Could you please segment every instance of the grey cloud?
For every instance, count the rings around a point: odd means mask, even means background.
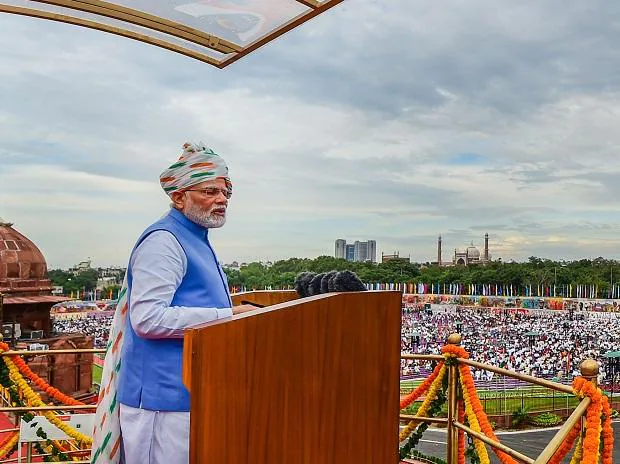
[[[453,2],[450,9],[440,2],[430,5],[404,1],[380,5],[374,2],[354,3],[335,9],[333,14],[289,35],[287,44],[278,44],[249,62],[250,73],[247,78],[268,90],[277,81],[280,91],[298,92],[303,84],[306,98],[328,101],[345,101],[351,105],[398,114],[400,109],[408,106],[430,108],[443,105],[444,98],[435,91],[438,86],[482,106],[495,108],[505,115],[523,115],[566,92],[619,89],[613,66],[618,54],[615,44],[620,35],[613,18],[620,14],[620,6],[598,1],[588,3],[555,1],[538,2],[532,0],[503,7],[494,1]],[[312,40],[314,30],[322,33],[320,41]]]
[[[440,106],[446,101],[435,89],[440,87],[482,106],[496,108],[503,114],[531,112],[544,103],[565,92],[604,89],[619,89],[613,68],[618,53],[614,45],[620,37],[613,20],[620,11],[620,7],[601,1],[588,3],[554,1],[536,2],[532,0],[508,7],[500,7],[493,1],[455,2],[450,9],[441,4],[426,5],[401,0],[387,4],[372,2],[343,4],[322,18],[318,18],[221,73],[196,62],[148,47],[114,38],[106,39],[108,62],[91,60],[90,66],[115,70],[121,87],[130,86],[136,73],[147,77],[147,69],[158,68],[158,73],[148,73],[149,82],[158,87],[166,87],[172,84],[188,89],[201,89],[207,84],[212,89],[247,85],[260,91],[288,93],[315,101],[337,102],[398,116],[403,107],[430,108]],[[47,26],[58,33],[47,35],[59,40],[79,33],[62,26]],[[132,62],[124,77],[114,64],[130,57]],[[94,33],[80,31],[78,37],[87,39],[84,48],[92,45]],[[498,20],[510,24],[505,29]],[[52,41],[50,51],[59,46]],[[80,86],[79,74],[73,82]]]
[[[579,179],[589,182],[588,197],[593,201],[605,204],[617,205],[619,208],[616,213],[616,217],[620,218],[620,172],[586,172],[578,176]]]
[[[248,217],[233,217],[221,243],[230,259],[280,253],[307,255],[332,248],[332,239],[341,234],[380,238],[380,248],[398,248],[424,261],[432,257],[437,232],[458,247],[474,239],[479,245],[486,230],[499,242],[509,235],[533,241],[514,255],[567,253],[567,257],[597,253],[597,245],[548,244],[544,239],[551,234],[566,236],[593,235],[601,241],[600,249],[613,255],[618,187],[613,161],[616,157],[615,129],[599,123],[586,108],[577,120],[563,120],[570,108],[561,107],[549,112],[549,106],[570,98],[591,97],[605,110],[605,99],[616,103],[620,81],[617,74],[620,4],[553,0],[514,2],[456,0],[447,4],[398,1],[351,0],[223,71],[153,47],[68,26],[0,15],[0,159],[3,167],[48,163],[90,173],[152,182],[185,138],[204,133],[228,154],[239,182],[234,197]],[[478,186],[499,173],[507,185],[540,195],[540,205],[521,198],[480,197],[477,185],[428,184],[402,175],[430,165],[428,179],[446,176],[440,161],[470,150],[489,156],[489,163],[479,168]],[[301,127],[310,106],[350,113],[331,142],[306,147],[307,140],[288,140],[279,145],[268,139],[288,116],[285,105],[271,107],[270,101],[277,98],[308,107],[295,114]],[[220,115],[204,92],[219,94],[233,89],[265,98],[258,102],[266,117],[279,110],[271,125],[253,135],[256,146],[236,151],[252,126],[243,98],[231,99],[232,111]],[[353,142],[357,137],[400,155],[356,160]],[[105,221],[97,222],[103,242],[108,233],[128,247],[141,221],[156,215],[151,209],[132,224],[131,238],[122,237]],[[212,118],[203,120],[176,103],[184,98],[196,98]],[[93,245],[80,228],[69,259],[75,260]],[[50,216],[39,222],[35,210],[27,209],[29,228],[43,230],[56,220]],[[359,112],[366,117],[351,134],[344,133]],[[223,135],[211,126],[219,117],[228,118],[220,127],[232,128]],[[566,195],[555,200],[547,198],[549,184]],[[308,125],[307,132],[317,139],[326,136]],[[111,191],[109,201],[132,201]],[[254,231],[252,243],[236,228]],[[393,130],[386,122],[398,122],[408,129]],[[20,205],[12,205],[11,215],[20,215]],[[120,213],[111,215],[108,222],[123,220]],[[432,141],[416,148],[416,138]],[[449,170],[450,179],[458,178],[458,170]],[[49,251],[60,244],[46,241]],[[66,218],[80,217],[67,210]],[[403,142],[403,132],[414,134]]]

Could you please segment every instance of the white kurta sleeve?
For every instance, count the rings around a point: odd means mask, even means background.
[[[232,308],[215,308],[170,306],[175,293],[181,283],[187,269],[187,259],[183,249],[175,237],[167,231],[155,231],[145,238],[135,251],[132,258],[132,281],[130,297],[130,317],[132,327],[138,336],[146,338],[183,338],[184,330],[193,326],[232,316]]]

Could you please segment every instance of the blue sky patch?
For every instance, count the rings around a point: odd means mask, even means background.
[[[475,153],[461,153],[452,157],[448,160],[448,164],[453,165],[476,165],[484,163],[488,161],[488,157]]]

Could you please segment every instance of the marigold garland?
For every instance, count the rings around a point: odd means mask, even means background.
[[[422,422],[416,427],[415,431],[410,435],[402,446],[399,446],[399,458],[402,460],[413,455],[416,447],[423,435],[430,425],[428,422]],[[438,391],[436,397],[431,403],[425,415],[429,417],[437,417],[441,411],[446,402],[447,397],[446,396],[447,386],[446,377],[444,377],[441,387]],[[435,464],[441,464],[439,461]],[[444,461],[443,464],[447,464]]]
[[[586,412],[586,421],[585,434],[581,435],[581,427],[578,423],[570,430],[567,436],[550,460],[548,464],[560,464],[577,441],[570,464],[597,464],[602,457],[602,464],[613,464],[613,447],[614,441],[609,400],[595,384],[582,377],[577,377],[573,383],[573,390],[579,398],[589,397],[592,401]],[[458,366],[459,377],[463,398],[458,405],[458,422],[463,423],[466,416],[472,429],[498,441],[479,400],[470,368],[464,364]],[[442,383],[446,370],[446,364],[454,364],[457,358],[468,359],[469,355],[463,347],[453,344],[448,344],[441,349],[446,361],[436,367],[431,376],[427,379],[414,391],[401,400],[401,409],[409,405],[428,389],[426,398],[418,410],[416,416],[424,416]],[[490,460],[484,443],[474,438],[473,444],[481,464],[489,464]],[[465,464],[465,446],[464,433],[459,430],[458,441],[458,464]],[[420,421],[413,419],[399,435],[400,442],[407,438]],[[503,464],[516,464],[515,460],[507,454],[493,448],[495,453]]]
[[[442,385],[443,377],[446,371],[446,366],[442,364],[438,374],[434,381],[429,388],[424,401],[423,402],[416,413],[416,416],[425,416],[432,402],[437,396],[437,394]],[[420,422],[419,420],[413,419],[407,425],[399,434],[399,442],[405,441]]]
[[[579,439],[575,448],[575,450],[571,459],[570,464],[580,464],[583,454],[583,437],[580,435]]]
[[[481,433],[494,440],[498,441],[496,436],[489,422],[483,407],[478,397],[470,368],[466,365],[459,365],[460,379],[467,408],[467,401],[469,401],[477,423],[479,424]],[[453,358],[469,359],[469,354],[462,346],[451,344],[447,344],[441,349],[446,359]],[[515,460],[507,454],[493,448],[494,452],[503,464],[516,464]],[[474,444],[479,454],[478,446],[485,447],[482,445],[477,445],[477,440],[474,440]],[[473,429],[473,424],[470,418],[470,425]],[[480,455],[481,462],[484,457]]]
[[[465,464],[465,452],[466,448],[465,437],[465,432],[459,428],[458,433],[458,464]],[[463,400],[458,400],[457,418],[458,422],[462,424],[465,422],[465,406]]]
[[[64,405],[69,405],[73,406],[78,405],[84,405],[85,403],[79,401],[61,392],[56,388],[51,386],[40,377],[32,371],[22,358],[16,355],[10,357],[11,361],[15,364],[21,373],[35,384],[38,388]],[[0,352],[4,352],[10,349],[9,345],[4,342],[0,342]]]
[[[3,359],[0,363],[0,388],[11,405],[16,406],[31,406],[22,400],[23,395],[16,385],[10,377],[10,372],[7,364]],[[50,440],[47,440],[47,434],[39,427],[36,434],[41,437],[46,442],[35,442],[34,447],[40,455],[48,454],[52,455],[44,459],[47,461],[53,461],[55,457],[62,461],[66,461],[70,460],[69,456],[65,455],[62,448],[58,442],[52,441],[50,446]],[[27,423],[31,422],[35,416],[31,413],[26,413],[22,414],[17,414]],[[13,448],[8,450],[5,456],[10,456],[18,447],[17,443]],[[9,436],[0,444],[0,448],[4,447],[13,436]]]
[[[584,464],[598,464],[600,457],[601,427],[600,417],[602,412],[601,402],[599,401],[588,408],[586,415],[586,427],[585,436],[583,442],[583,457],[581,462]]]
[[[577,441],[570,464],[597,464],[602,456],[602,464],[613,464],[613,448],[614,440],[611,422],[611,409],[608,399],[595,384],[582,377],[577,377],[573,383],[573,390],[579,398],[589,397],[592,401],[586,413],[586,421],[585,434],[581,434],[581,424],[575,425],[550,460],[548,464],[560,464]],[[466,416],[472,429],[498,441],[479,400],[470,368],[466,365],[459,365],[458,370],[463,399],[458,405],[458,422],[463,423]],[[401,400],[401,409],[408,406],[428,389],[427,396],[415,415],[422,416],[426,414],[432,400],[436,398],[446,372],[446,364],[454,364],[457,358],[468,359],[469,355],[463,347],[453,344],[448,344],[441,349],[446,361],[437,366],[429,377],[418,388]],[[473,444],[481,464],[489,464],[490,460],[484,443],[474,438]],[[465,441],[463,432],[459,430],[458,441],[458,464],[465,464]],[[420,421],[413,419],[399,435],[400,441],[406,440]],[[493,450],[503,464],[516,464],[515,460],[507,454],[493,448]]]
[[[16,445],[19,439],[19,432],[15,432],[4,442],[0,448],[0,459],[3,459],[7,457]]]
[[[482,433],[481,425],[478,420],[478,415],[473,406],[471,399],[471,392],[466,387],[463,376],[460,379],[462,389],[466,415],[471,428],[478,433]],[[481,464],[489,464],[490,462],[487,450],[484,443],[474,437],[473,441],[475,450],[480,460]]]
[[[451,344],[447,344],[442,347],[442,354],[444,354],[444,357],[453,357],[467,359],[469,358],[469,353],[462,347],[458,345]]]
[[[30,387],[21,375],[16,365],[9,359],[6,356],[4,360],[9,370],[9,375],[11,379],[18,387],[24,395],[33,406],[47,406],[34,391]],[[44,411],[43,414],[49,421],[70,437],[81,443],[91,444],[93,439],[79,432],[58,418],[56,414],[52,411]]]
[[[585,435],[583,439],[583,456],[580,463],[587,464],[597,464],[600,457],[600,443],[603,430],[603,425],[601,419],[601,415],[603,411],[603,395],[601,390],[593,383],[583,377],[576,377],[573,382],[573,390],[576,395],[581,398],[589,397],[591,401],[586,413],[586,428]],[[609,431],[605,426],[605,436],[608,436]],[[610,459],[606,455],[605,458]],[[611,428],[611,423],[608,427]]]
[[[440,362],[435,368],[429,377],[422,382],[416,389],[400,400],[400,409],[404,409],[420,397],[431,385],[438,376],[442,366],[443,366],[443,362]]]
[[[614,435],[613,431],[611,418],[612,412],[609,402],[608,396],[603,395],[602,400],[602,411],[604,416],[604,420],[602,426],[603,453],[602,456],[602,464],[613,464]]]
[[[548,464],[560,464],[571,450],[576,440],[579,436],[581,432],[581,424],[577,423],[569,432],[565,440],[561,444],[549,461]],[[581,439],[579,441],[581,444]]]
[[[482,405],[478,397],[473,378],[469,366],[465,365],[460,365],[459,368],[464,385],[467,387],[473,408],[480,423],[482,432],[488,437],[496,441],[499,441],[492,428]],[[494,448],[493,451],[503,464],[517,464],[513,458],[507,454]]]
[[[31,370],[21,357],[17,356],[4,357],[4,362],[9,371],[9,378],[13,381],[16,386],[20,400],[25,400],[26,405],[31,406],[44,406],[45,404],[24,379],[21,374],[25,376],[42,391],[46,393],[51,397],[60,402],[66,405],[82,405],[85,404],[68,396],[48,384],[41,378]],[[92,441],[89,437],[79,432],[60,420],[54,412],[46,410],[43,414],[49,422],[53,424],[70,437],[83,444],[89,446]],[[53,454],[56,449],[62,452],[68,450],[58,440],[48,440],[49,445],[45,446],[41,444],[41,451]],[[0,341],[0,352],[9,351],[9,346],[5,343]],[[14,442],[17,443],[20,434],[16,432]],[[79,455],[74,455],[74,459],[79,458]],[[5,448],[2,443],[0,450]],[[7,445],[8,452],[11,449]]]
[[[482,433],[482,429],[478,418],[480,411],[477,411],[471,398],[478,396],[473,385],[473,378],[464,374],[469,373],[469,367],[465,365],[459,365],[459,381],[463,395],[464,415],[463,420],[458,419],[462,424],[466,415],[472,429],[477,432]],[[446,360],[461,358],[465,359],[469,358],[469,354],[463,347],[453,344],[447,344],[442,348],[442,352]],[[490,461],[487,450],[483,442],[474,438],[473,443],[481,464],[489,464]],[[463,438],[463,445],[461,450],[461,441],[459,436],[459,451],[458,455],[459,463],[465,462],[465,456],[464,435]],[[467,380],[471,380],[473,388],[471,391],[467,387]],[[483,415],[485,411],[481,411]]]
[[[13,449],[14,449],[19,437],[19,432],[15,432],[7,436],[0,444],[0,459],[6,459],[11,453]]]
[[[20,433],[18,432],[14,432],[13,434],[9,434],[0,444],[0,449],[5,447],[5,446],[13,437],[13,435]],[[2,456],[0,456],[0,457],[4,457]]]

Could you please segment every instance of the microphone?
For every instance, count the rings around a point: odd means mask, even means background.
[[[309,283],[308,285],[307,292],[310,296],[317,295],[321,294],[321,288],[322,280],[325,275],[325,273],[320,273],[315,275]]]
[[[332,271],[325,273],[321,281],[321,293],[329,293],[329,283],[330,279],[334,277],[337,273],[339,271],[332,270]]]
[[[345,270],[336,273],[330,282],[333,282],[333,292],[349,292],[366,291],[367,289],[363,282],[359,278],[356,274],[349,270]]]
[[[298,274],[296,278],[294,283],[294,287],[299,296],[303,298],[310,296],[308,293],[308,285],[313,278],[316,274],[312,272],[303,272]]]
[[[295,277],[294,287],[299,296],[303,298],[310,296],[335,292],[349,292],[366,291],[367,289],[364,284],[354,272],[346,270],[342,271],[333,270],[325,273],[303,272]]]

